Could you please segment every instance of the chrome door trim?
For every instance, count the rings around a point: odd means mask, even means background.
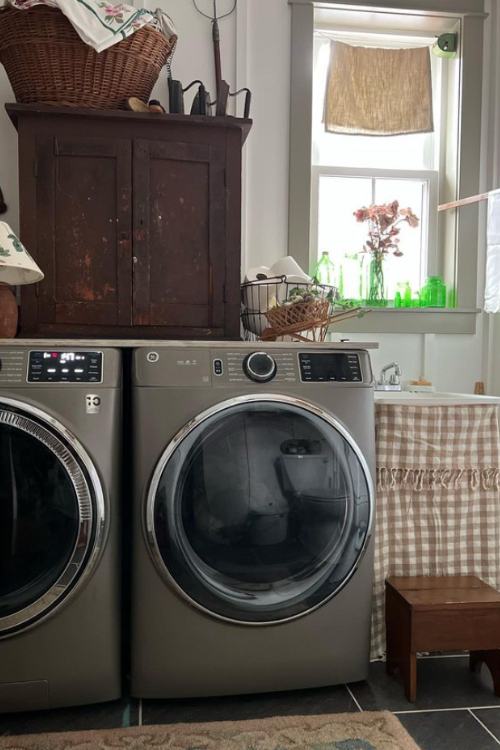
[[[357,443],[342,423],[328,411],[309,401],[298,397],[279,394],[264,393],[246,395],[230,398],[211,407],[197,415],[178,431],[161,455],[157,463],[147,490],[143,526],[147,547],[154,564],[163,579],[185,600],[197,609],[210,616],[230,623],[247,626],[271,626],[291,621],[309,614],[323,605],[331,599],[346,585],[357,569],[365,553],[371,537],[374,514],[375,494],[372,476],[368,463]],[[369,506],[369,521],[364,541],[357,558],[350,572],[330,595],[317,604],[303,612],[284,618],[263,622],[247,621],[224,616],[208,609],[188,595],[179,585],[170,573],[163,559],[157,541],[154,524],[155,501],[159,483],[163,472],[176,449],[189,434],[207,420],[214,416],[235,406],[259,402],[273,402],[297,407],[324,420],[344,438],[355,454],[362,468],[368,488]]]
[[[94,570],[104,543],[104,535],[106,523],[105,501],[101,481],[91,458],[77,438],[58,420],[41,409],[23,401],[6,397],[0,396],[0,424],[10,424],[37,439],[49,449],[63,466],[74,488],[79,510],[79,525],[78,532],[71,556],[59,577],[45,594],[28,606],[10,615],[0,618],[0,639],[9,637],[35,625],[53,614],[66,600],[70,589],[72,594],[81,587]],[[80,465],[84,467],[90,481],[91,490]],[[59,439],[58,435],[64,438],[70,449]],[[1,410],[5,405],[8,410]],[[27,414],[39,421],[34,421]],[[44,422],[51,430],[44,427]]]

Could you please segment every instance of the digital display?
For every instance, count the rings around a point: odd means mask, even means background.
[[[360,366],[359,357],[356,353],[346,352],[340,353],[311,353],[299,355],[301,378],[303,382],[362,382],[362,375]]]
[[[43,383],[54,382],[68,382],[97,383],[102,381],[102,352],[56,351],[34,351],[30,352],[28,371],[28,382],[39,382]]]

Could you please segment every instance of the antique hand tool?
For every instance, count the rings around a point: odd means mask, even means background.
[[[203,97],[199,90],[205,91],[203,83],[199,80],[194,80],[184,88],[179,80],[168,78],[169,98],[169,112],[172,114],[185,114],[184,101],[184,94],[197,83],[199,87],[197,96],[201,99]],[[203,112],[193,112],[191,109],[191,114],[203,114]],[[203,94],[205,101],[205,108],[206,106],[206,98]]]
[[[219,98],[222,80],[220,46],[220,34],[219,21],[229,16],[235,11],[237,4],[237,0],[233,0],[229,9],[219,15],[218,13],[217,0],[212,0],[213,6],[213,10],[212,14],[206,13],[201,9],[199,3],[203,0],[193,0],[194,6],[199,13],[210,20],[212,24],[212,34],[215,69],[216,93],[217,101]],[[207,3],[207,0],[202,1]]]

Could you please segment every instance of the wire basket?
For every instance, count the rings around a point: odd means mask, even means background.
[[[286,338],[297,340],[322,341],[325,337],[338,295],[336,287],[306,283],[287,282],[285,275],[244,283],[241,288],[242,300],[242,308],[241,317],[245,340],[273,340]],[[315,299],[305,302],[298,302],[291,305],[284,305],[290,298],[295,289],[314,290]]]

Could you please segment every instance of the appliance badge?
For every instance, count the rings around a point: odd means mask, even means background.
[[[147,360],[148,362],[153,364],[158,362],[159,360],[159,355],[156,351],[152,351],[147,353]]]
[[[85,396],[86,408],[86,414],[99,414],[101,407],[101,397],[95,394],[88,394]]]

